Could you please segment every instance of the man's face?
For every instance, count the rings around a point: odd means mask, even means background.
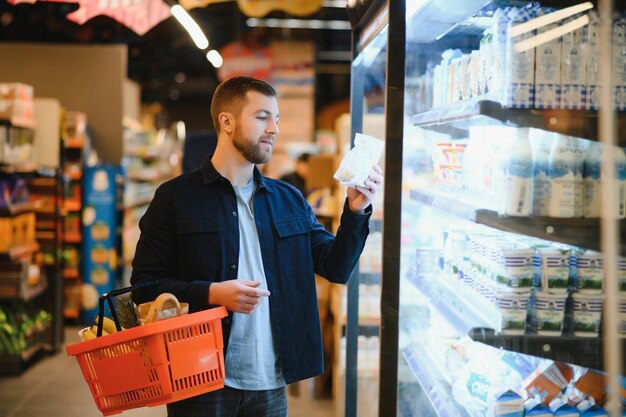
[[[247,91],[247,102],[242,108],[241,113],[236,119],[233,135],[233,143],[236,149],[250,162],[256,164],[266,163],[271,159],[275,138],[279,131],[278,124],[279,115],[277,101],[275,97],[267,96],[255,91]]]

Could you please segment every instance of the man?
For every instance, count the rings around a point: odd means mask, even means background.
[[[133,293],[135,303],[151,301],[161,292],[172,292],[178,299],[190,303],[190,313],[223,304],[230,312],[222,321],[225,347],[225,388],[168,405],[168,416],[173,417],[213,417],[232,416],[287,417],[287,405],[285,385],[321,374],[324,369],[314,272],[333,282],[346,283],[362,251],[367,235],[372,199],[382,180],[380,167],[374,167],[364,187],[348,190],[340,227],[335,237],[318,224],[310,207],[298,191],[281,181],[264,178],[254,164],[269,162],[278,130],[279,115],[275,91],[268,83],[247,77],[236,77],[222,83],[213,94],[211,112],[218,136],[216,152],[206,159],[198,170],[180,176],[161,185],[140,224],[141,234],[133,264],[132,284],[165,278],[166,282]]]
[[[297,158],[294,171],[290,173],[283,175],[280,180],[287,182],[297,188],[305,198],[307,197],[306,182],[306,177],[308,173],[309,162],[310,156],[308,153],[304,153]]]

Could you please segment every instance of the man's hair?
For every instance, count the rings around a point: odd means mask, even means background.
[[[247,100],[246,95],[248,91],[256,91],[267,96],[276,97],[277,93],[273,87],[264,81],[250,77],[238,76],[229,79],[221,83],[216,89],[213,95],[210,110],[215,129],[219,132],[220,128],[218,117],[221,112],[230,112],[238,116]]]
[[[311,156],[309,153],[303,153],[297,158],[297,162],[299,162],[308,163]]]

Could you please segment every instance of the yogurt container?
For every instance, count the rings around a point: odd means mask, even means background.
[[[554,336],[559,336],[562,334],[564,315],[564,310],[567,294],[554,294],[543,291],[535,293],[536,303],[536,310],[535,314],[537,325],[537,335]]]
[[[619,288],[621,292],[626,292],[626,258],[619,258],[618,263],[617,271],[618,275]]]
[[[567,292],[570,269],[570,265],[571,249],[554,247],[548,247],[546,248],[539,248],[538,251],[541,261],[541,282],[543,291],[556,294],[566,294]]]
[[[578,256],[576,260],[577,266],[577,284],[580,293],[601,294],[603,290],[603,261],[601,253],[593,251],[586,251]]]
[[[626,296],[624,293],[620,293],[619,302],[619,308],[618,313],[619,311],[619,324],[618,328],[619,332],[621,335],[621,337],[626,337]]]
[[[603,295],[601,294],[578,293],[572,293],[573,301],[573,325],[574,335],[578,337],[597,337],[599,333],[601,322]]]
[[[500,289],[497,294],[498,298],[498,309],[501,316],[502,330],[502,334],[507,335],[524,335],[525,333],[528,309],[528,303],[531,291],[521,292]]]
[[[501,256],[500,261],[502,265],[501,271],[504,275],[498,275],[497,280],[500,283],[513,288],[528,288],[532,287],[533,275],[533,257],[534,251],[529,248],[522,248],[520,249],[512,248],[501,249]]]

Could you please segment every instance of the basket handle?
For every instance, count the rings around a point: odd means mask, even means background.
[[[104,310],[104,305],[105,299],[108,303],[111,311],[113,321],[114,321],[117,331],[121,331],[122,329],[115,309],[113,305],[112,298],[138,289],[159,284],[168,280],[166,279],[159,279],[161,280],[150,281],[139,284],[110,291],[101,295],[99,299],[99,318],[97,328],[97,337],[102,337]]]

